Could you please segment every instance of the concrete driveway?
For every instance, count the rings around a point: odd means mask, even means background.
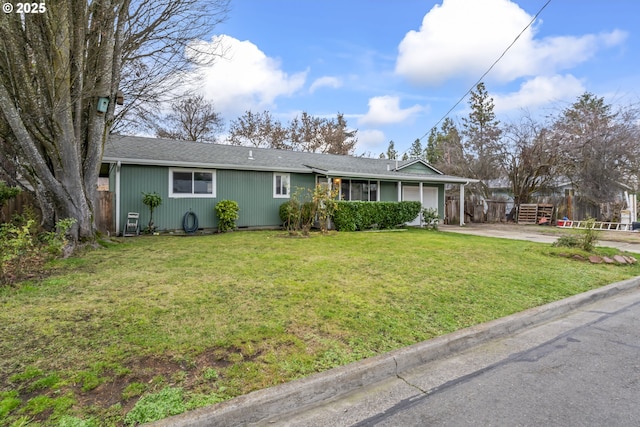
[[[520,240],[551,244],[564,234],[574,232],[577,230],[566,229],[550,226],[527,225],[505,224],[468,224],[462,227],[455,225],[443,225],[439,227],[439,231],[467,234],[480,236]],[[617,248],[622,251],[640,253],[640,233],[624,231],[599,231],[599,239],[597,246]]]

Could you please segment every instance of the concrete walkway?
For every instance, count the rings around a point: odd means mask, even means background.
[[[447,225],[439,227],[441,231],[490,237],[520,240],[551,244],[559,238],[564,230],[553,227],[530,225],[482,224],[470,224],[462,227],[455,225]],[[601,233],[597,246],[616,248],[620,250],[635,253],[640,253],[640,233],[624,231],[606,231]]]

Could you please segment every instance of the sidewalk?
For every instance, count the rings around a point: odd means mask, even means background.
[[[150,424],[156,427],[276,425],[353,425],[352,417],[357,407],[369,407],[368,411],[385,411],[384,405],[393,406],[405,394],[416,394],[416,387],[406,380],[417,369],[429,364],[429,371],[436,388],[438,380],[443,384],[451,380],[458,372],[434,370],[433,366],[443,363],[466,351],[498,340],[566,316],[594,303],[632,292],[640,297],[640,276],[568,298],[407,347],[378,356],[278,386],[258,391],[215,405],[199,409]],[[373,393],[380,387],[389,387],[390,382],[401,389],[397,395],[389,395],[385,388],[382,393],[377,393],[375,402],[362,392]]]
[[[541,243],[546,243],[550,244],[556,241],[561,235],[562,230],[548,226],[501,224],[469,224],[463,227],[456,225],[444,225],[439,228],[440,231],[474,235],[487,237],[491,237],[520,240],[524,240]],[[601,233],[597,246],[616,248],[620,250],[635,253],[640,253],[640,233],[624,231],[606,231]]]

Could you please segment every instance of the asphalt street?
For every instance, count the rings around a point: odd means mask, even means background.
[[[303,411],[262,421],[254,425],[302,426],[640,426],[640,291],[634,290],[591,304],[560,318],[500,339],[493,340],[442,360],[434,361],[397,377]]]

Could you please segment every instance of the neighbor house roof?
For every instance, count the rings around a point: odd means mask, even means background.
[[[423,160],[412,160],[404,162],[393,160],[318,153],[248,147],[132,136],[110,135],[104,147],[103,162],[114,163],[179,167],[225,169],[310,173],[316,173],[334,177],[343,177],[445,183],[459,183],[478,182],[473,179],[445,175]],[[425,166],[428,173],[417,173],[415,168],[408,168],[419,162]]]

